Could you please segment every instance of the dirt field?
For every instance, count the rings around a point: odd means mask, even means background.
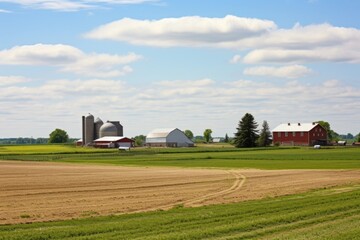
[[[306,170],[229,170],[188,169],[170,168],[149,168],[105,166],[96,166],[54,163],[0,161],[0,224],[19,223],[77,218],[91,216],[115,214],[162,209],[168,209],[181,204],[185,206],[197,206],[206,204],[225,203],[303,192],[312,189],[350,183],[360,183],[360,170],[333,171],[321,170],[316,171]]]

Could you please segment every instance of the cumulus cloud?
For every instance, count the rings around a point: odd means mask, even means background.
[[[245,75],[260,76],[273,77],[284,78],[298,78],[303,77],[311,73],[312,71],[308,68],[304,66],[300,65],[289,65],[291,66],[275,67],[263,66],[247,68],[243,71]]]
[[[360,63],[360,30],[355,28],[337,27],[327,23],[302,26],[298,23],[289,29],[280,29],[273,21],[253,18],[243,18],[229,15],[222,18],[210,18],[195,16],[190,16],[175,18],[167,18],[156,20],[141,20],[126,18],[103,25],[85,34],[86,38],[127,42],[132,44],[159,47],[206,47],[225,48],[251,51],[241,59],[246,63],[277,63],[282,62],[301,63],[311,61],[349,62]],[[230,62],[241,61],[237,55]]]
[[[219,47],[223,44],[260,35],[276,28],[276,24],[272,21],[248,18],[243,18],[229,15],[222,18],[211,18],[195,16],[182,17],[178,18],[166,18],[158,20],[139,20],[126,18],[103,25],[84,35],[88,38],[97,39],[104,39],[128,42],[137,45],[144,45],[162,47],[184,46],[199,47],[208,46],[215,47]]]
[[[24,7],[38,9],[43,9],[59,11],[78,11],[83,9],[98,8],[102,7],[104,3],[108,5],[115,4],[139,4],[149,2],[157,2],[157,0],[77,0],[73,1],[67,0],[0,0],[0,2],[7,2],[20,5]]]
[[[230,60],[229,62],[233,64],[235,64],[241,61],[241,56],[239,55],[234,55]]]
[[[125,55],[116,55],[92,53],[84,53],[79,49],[72,46],[60,44],[53,45],[47,44],[37,44],[31,45],[16,46],[10,49],[7,49],[0,51],[0,65],[31,65],[54,66],[58,67],[62,71],[69,72],[81,75],[95,77],[112,77],[121,76],[132,71],[131,67],[127,66],[127,64],[140,60],[142,56],[132,53]]]
[[[22,76],[0,76],[0,84],[1,88],[3,86],[15,85],[21,83],[29,82],[31,80]]]
[[[360,30],[353,28],[336,27],[329,24],[323,24],[303,26],[296,24],[292,29],[277,29],[261,36],[237,42],[235,46],[228,45],[228,47],[242,47],[247,46],[251,51],[242,59],[246,63],[259,63],[263,62],[272,63],[293,63],[314,62],[318,61],[325,62],[343,62],[360,63]]]

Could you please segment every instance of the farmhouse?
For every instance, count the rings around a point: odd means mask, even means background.
[[[108,136],[104,137],[94,140],[94,147],[105,148],[125,147],[131,148],[129,147],[134,147],[134,140],[130,139],[126,137],[111,136]]]
[[[156,129],[152,131],[147,135],[146,140],[146,146],[155,147],[190,147],[194,146],[194,143],[180,130],[176,128],[171,128],[167,129]]]
[[[282,145],[302,145],[306,146],[315,145],[327,145],[327,131],[319,124],[314,122],[312,123],[293,123],[281,124],[275,128],[272,132],[273,136],[273,142]]]

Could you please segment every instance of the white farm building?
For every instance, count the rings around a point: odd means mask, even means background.
[[[193,147],[194,143],[180,130],[176,128],[168,128],[166,129],[156,129],[152,131],[147,135],[146,140],[146,146],[155,147]]]

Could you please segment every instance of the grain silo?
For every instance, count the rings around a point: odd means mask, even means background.
[[[117,135],[115,136],[123,136],[123,127],[120,123],[119,121],[108,121],[110,122],[116,126],[117,130]]]
[[[96,139],[100,138],[100,129],[103,124],[103,122],[100,118],[96,118],[95,122],[94,123],[94,139]]]
[[[92,143],[94,139],[94,117],[93,115],[89,113],[85,118],[85,140],[84,145],[87,145]]]
[[[112,123],[108,121],[100,127],[99,134],[100,138],[107,136],[118,136],[118,130],[116,126]]]

